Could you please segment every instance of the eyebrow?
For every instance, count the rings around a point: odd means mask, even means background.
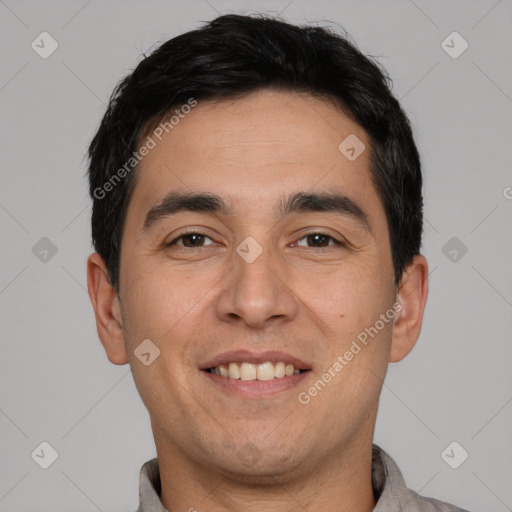
[[[151,208],[146,215],[143,227],[146,231],[156,223],[164,218],[183,212],[218,213],[223,214],[227,214],[231,213],[231,208],[227,205],[223,199],[216,195],[203,193],[198,194],[194,193],[173,192],[169,194],[157,205]]]
[[[284,216],[297,212],[305,213],[306,212],[321,212],[332,213],[343,216],[349,217],[355,220],[367,231],[371,233],[371,229],[368,217],[362,207],[353,199],[343,194],[335,193],[317,193],[313,194],[305,193],[297,193],[290,196],[283,201],[281,207],[281,215]]]
[[[282,217],[295,213],[320,212],[332,213],[352,218],[357,221],[366,231],[372,233],[368,219],[363,209],[357,202],[344,194],[332,193],[308,193],[298,192],[282,199],[277,213]],[[143,229],[148,230],[155,224],[165,218],[183,212],[189,212],[210,213],[228,215],[233,213],[232,207],[220,197],[214,194],[204,193],[197,193],[171,192],[163,200],[148,211],[145,218]]]

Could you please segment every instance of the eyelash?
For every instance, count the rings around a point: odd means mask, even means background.
[[[333,244],[326,247],[317,247],[315,249],[324,250],[330,247],[337,246],[342,247],[346,247],[345,243],[331,236],[321,232],[313,232],[305,235],[296,241],[298,242],[309,237],[318,235],[332,240]],[[208,238],[213,241],[209,236],[199,231],[193,230],[183,233],[165,245],[169,247],[176,245],[176,242],[189,235],[198,235],[203,237]],[[181,246],[185,249],[203,248],[203,246],[189,247]],[[307,247],[310,248],[314,248],[316,247]]]

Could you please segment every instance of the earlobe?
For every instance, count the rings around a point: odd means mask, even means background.
[[[426,259],[423,255],[417,254],[405,270],[399,285],[396,301],[400,306],[395,318],[393,328],[392,342],[390,358],[390,362],[397,362],[404,358],[413,348],[420,334],[425,306],[428,294],[428,264]]]
[[[103,260],[99,254],[94,253],[89,256],[87,263],[87,280],[89,296],[94,309],[98,335],[107,355],[108,358],[113,364],[122,365],[128,362],[124,340],[120,303],[115,290],[112,286],[109,279],[107,270]]]

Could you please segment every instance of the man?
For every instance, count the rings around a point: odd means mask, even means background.
[[[426,258],[420,254],[423,204],[420,161],[408,120],[390,90],[384,73],[344,38],[321,28],[294,26],[274,19],[229,15],[164,43],[117,86],[90,150],[90,189],[93,200],[92,229],[96,252],[88,258],[88,285],[100,339],[112,364],[130,364],[137,388],[149,412],[158,456],[141,468],[139,511],[331,511],[458,511],[462,509],[409,492],[394,461],[372,442],[379,396],[389,362],[398,362],[410,352],[419,336],[428,289]]]

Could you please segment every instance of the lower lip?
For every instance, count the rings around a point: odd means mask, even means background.
[[[271,380],[263,381],[258,380],[246,381],[239,379],[233,379],[214,374],[207,371],[201,371],[211,382],[220,386],[227,391],[235,393],[245,397],[251,397],[256,398],[275,394],[293,388],[307,376],[311,371],[307,371],[281,378],[275,378]]]

